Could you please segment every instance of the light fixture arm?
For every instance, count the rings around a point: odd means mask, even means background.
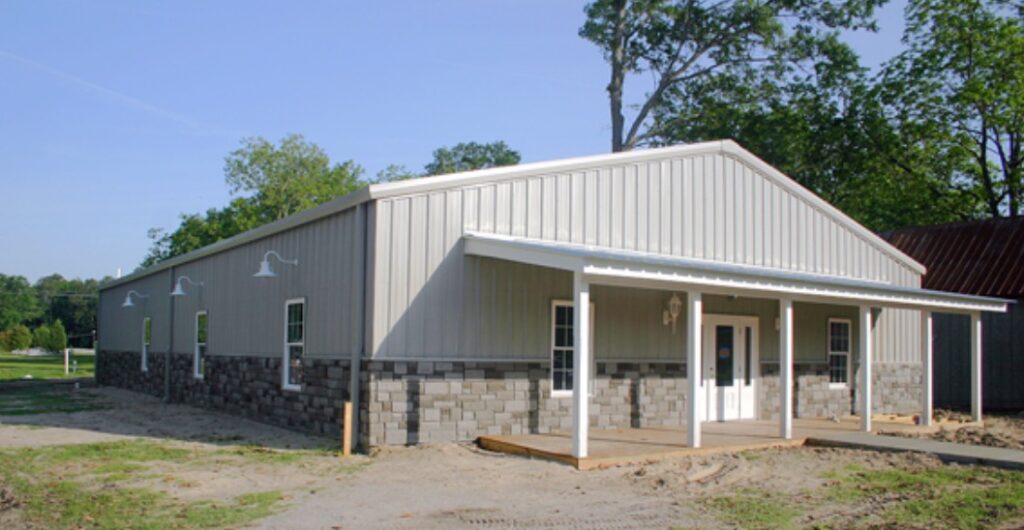
[[[145,299],[150,297],[149,295],[140,293],[137,291],[133,289],[128,292],[126,296],[126,299],[131,296],[134,295],[135,297]]]
[[[277,252],[273,250],[265,252],[263,259],[264,261],[268,261],[270,256],[272,255],[277,258],[277,260],[284,264],[287,264],[297,266],[298,264],[298,259],[289,260],[285,259]]]
[[[177,283],[179,284],[183,281],[187,281],[190,285],[195,286],[203,286],[205,282],[198,282],[194,281],[189,277],[185,275],[183,275],[178,277]]]
[[[202,286],[205,284],[202,282],[197,282],[185,275],[183,275],[178,277],[173,290],[169,295],[173,297],[178,297],[185,296],[186,294],[183,287],[183,282],[187,282],[193,286]]]

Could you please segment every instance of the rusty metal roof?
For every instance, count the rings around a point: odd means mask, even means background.
[[[880,235],[896,247],[927,267],[927,272],[923,279],[922,288],[978,295],[1020,299],[1024,297],[1024,217],[996,219],[909,228],[885,232]]]

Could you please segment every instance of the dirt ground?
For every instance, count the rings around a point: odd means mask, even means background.
[[[894,496],[836,505],[822,494],[843,471],[896,469],[913,472],[944,467],[938,459],[925,455],[822,448],[779,449],[722,456],[699,457],[592,471],[579,471],[561,464],[491,453],[466,443],[382,450],[371,456],[357,456],[343,464],[324,452],[285,465],[249,457],[254,447],[307,451],[335,441],[300,434],[230,416],[179,405],[165,405],[154,399],[114,389],[91,390],[107,408],[69,413],[0,417],[0,449],[145,438],[196,451],[200,465],[157,464],[144,479],[150,484],[181,498],[208,498],[271,489],[284,491],[287,499],[278,512],[249,526],[253,528],[421,528],[664,528],[677,527],[728,528],[736,525],[718,499],[752,495],[754,511],[767,509],[776,501],[801,508],[792,522],[795,526],[847,527],[869,521],[889,503],[901,502]],[[5,528],[16,528],[17,499],[0,483],[0,520]]]
[[[1020,450],[1024,450],[1024,415],[1020,414],[998,413],[984,415],[983,427],[972,426],[954,427],[943,427],[936,432],[928,433],[884,432],[889,435],[925,438],[941,441]],[[943,419],[966,422],[970,420],[969,416],[961,413],[940,410],[935,413],[936,419]]]

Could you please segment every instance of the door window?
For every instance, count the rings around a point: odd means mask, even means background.
[[[716,326],[715,361],[716,385],[720,387],[734,386],[734,326]]]

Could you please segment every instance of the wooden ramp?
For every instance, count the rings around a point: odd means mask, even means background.
[[[743,421],[706,423],[702,427],[702,448],[691,448],[686,445],[686,426],[636,429],[609,429],[591,430],[589,440],[589,456],[582,459],[573,458],[571,434],[565,433],[481,436],[477,441],[481,447],[493,451],[566,463],[582,470],[651,462],[672,458],[714,454],[733,453],[783,447],[797,447],[805,445],[809,438],[824,437],[841,433],[856,433],[859,427],[859,418],[851,417],[836,421],[821,419],[794,419],[794,437],[788,441],[778,436],[778,423],[773,421]],[[931,427],[917,427],[907,417],[879,416],[874,419],[876,431],[925,431],[940,428],[938,424]]]

